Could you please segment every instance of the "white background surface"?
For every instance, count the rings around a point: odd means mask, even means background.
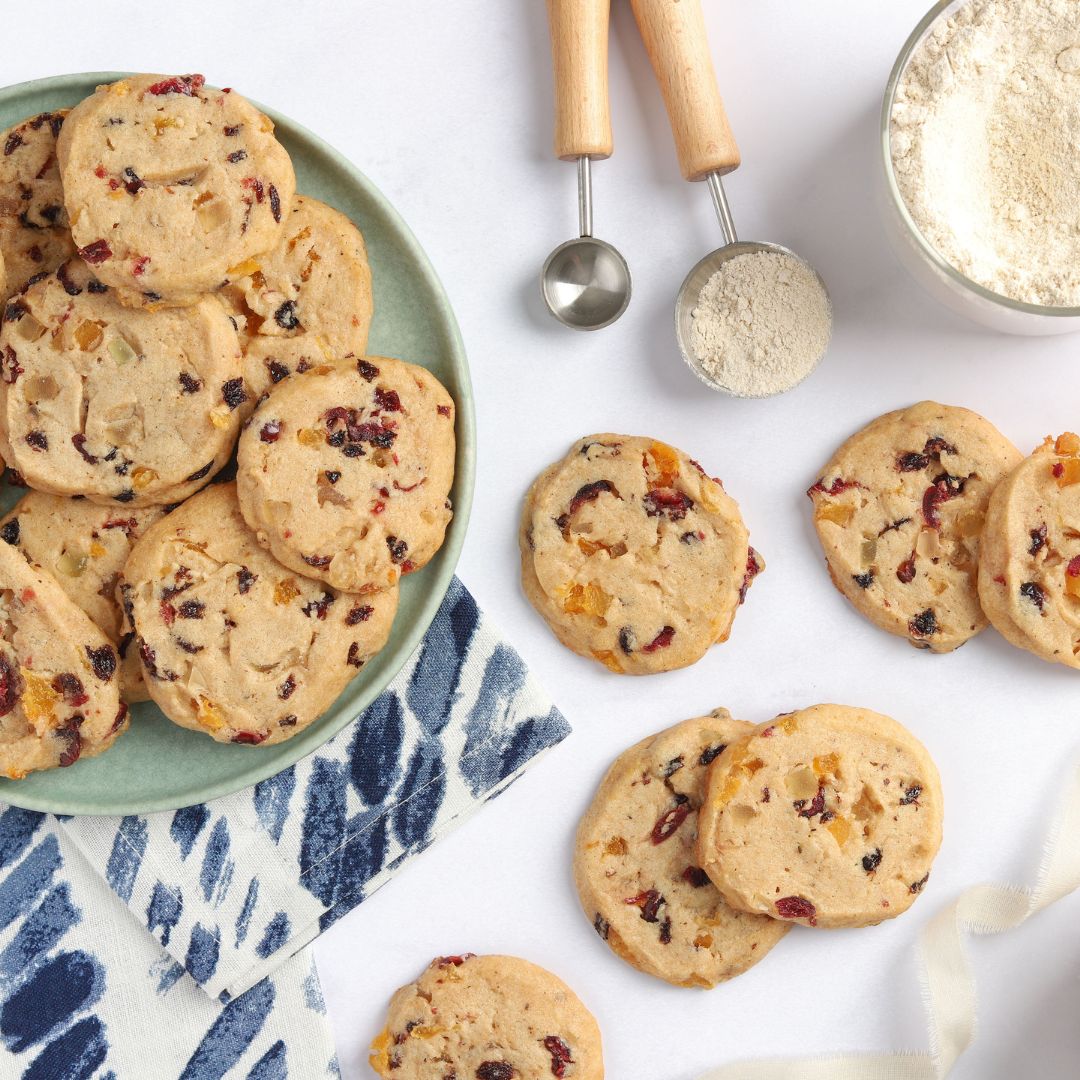
[[[476,818],[416,862],[319,940],[318,957],[346,1079],[367,1077],[366,1045],[379,1029],[388,995],[436,954],[467,950],[519,953],[555,970],[578,991],[602,1024],[609,1077],[690,1080],[707,1066],[755,1055],[926,1047],[913,947],[921,925],[960,889],[984,879],[1032,880],[1049,811],[1080,748],[1080,676],[1011,649],[991,631],[950,657],[925,654],[872,628],[849,609],[827,580],[803,492],[836,445],[874,415],[927,396],[982,411],[1027,452],[1046,434],[1080,426],[1078,340],[993,337],[944,311],[907,281],[885,244],[875,205],[879,100],[894,57],[929,0],[705,1],[714,55],[745,164],[727,185],[741,235],[786,243],[815,263],[829,284],[836,310],[835,341],[820,371],[784,399],[744,403],[709,394],[676,355],[669,313],[681,276],[719,240],[706,189],[680,181],[666,119],[627,4],[616,0],[610,51],[616,156],[596,167],[597,233],[623,249],[635,276],[635,299],[619,324],[591,337],[561,329],[542,311],[536,277],[545,253],[576,229],[574,167],[552,160],[548,44],[543,0],[408,0],[319,3],[48,3],[21,12],[5,53],[5,82],[83,69],[199,70],[287,113],[348,154],[388,196],[416,232],[446,284],[470,352],[480,424],[477,498],[460,574],[536,670],[575,728],[574,735]],[[573,829],[607,763],[632,740],[721,703],[754,722],[798,706],[831,699],[888,711],[922,737],[941,767],[946,796],[946,838],[926,893],[905,917],[872,930],[794,932],[754,971],[709,993],[671,988],[636,972],[607,952],[578,908],[569,865]],[[726,482],[769,565],[738,617],[732,639],[689,670],[643,680],[619,679],[562,649],[519,593],[515,533],[520,500],[532,476],[582,434],[603,430],[654,435],[685,449]],[[1080,1059],[1078,898],[1071,897],[1010,937],[975,942],[982,1020],[978,1043],[954,1074],[963,1080],[1076,1076]]]

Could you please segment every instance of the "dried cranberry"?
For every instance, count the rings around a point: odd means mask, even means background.
[[[326,555],[313,555],[302,556],[303,560],[309,565],[316,568],[324,568],[330,565],[332,561],[332,556]]]
[[[85,692],[82,681],[74,673],[61,673],[54,677],[51,683],[52,689],[63,697],[66,704],[72,707],[78,707],[89,701],[89,697]]]
[[[492,1061],[484,1061],[478,1067],[475,1074],[477,1080],[511,1080],[518,1075],[515,1069],[506,1062]]]
[[[665,516],[671,521],[675,522],[683,519],[694,506],[692,499],[684,493],[673,489],[656,489],[647,493],[643,500],[643,505],[648,517]]]
[[[941,523],[938,508],[941,504],[950,500],[963,493],[965,480],[948,474],[944,473],[935,478],[933,485],[925,492],[922,504],[922,511],[925,522],[929,527],[937,529]]]
[[[202,382],[186,372],[181,372],[178,376],[183,392],[188,393],[197,393],[202,387]]]
[[[437,413],[448,418],[451,414],[451,410],[450,406],[446,405],[438,405],[436,408]]]
[[[236,377],[225,382],[222,386],[222,392],[223,400],[230,410],[234,410],[247,401],[249,396],[245,388],[243,377]]]
[[[110,681],[116,672],[117,660],[113,647],[107,644],[96,648],[85,646],[86,653],[90,661],[93,672],[98,679],[104,682]]]
[[[405,560],[408,550],[408,545],[406,541],[395,536],[387,536],[386,541],[392,563],[399,564]]]
[[[325,620],[329,607],[335,602],[335,597],[332,593],[324,592],[320,598],[311,600],[301,608],[302,612],[309,618],[314,615],[320,620]]]
[[[20,525],[18,517],[14,517],[0,528],[0,539],[10,545],[14,546],[18,544],[20,540]]]
[[[546,1050],[550,1053],[552,1058],[551,1067],[552,1074],[558,1078],[566,1076],[566,1066],[574,1063],[568,1046],[562,1039],[556,1036],[550,1035],[544,1038],[543,1042]]]
[[[396,412],[403,411],[398,393],[392,390],[386,391],[381,388],[376,388],[374,396],[374,401],[377,409],[389,412]]]
[[[71,716],[66,726],[56,729],[56,736],[65,740],[66,744],[59,757],[58,764],[61,768],[69,767],[77,761],[81,754],[82,740],[79,726],[83,721],[83,717],[78,714]]]
[[[260,440],[267,443],[272,443],[277,441],[280,436],[282,428],[282,424],[280,420],[269,420],[260,428]]]
[[[279,687],[277,693],[278,697],[282,700],[288,700],[292,695],[296,688],[296,681],[291,673]]]
[[[13,666],[6,654],[0,652],[0,717],[8,715],[18,703],[24,688],[21,674],[17,666]]]
[[[642,651],[649,654],[656,652],[660,649],[668,647],[672,642],[676,632],[674,628],[668,625],[663,627],[653,640],[649,643],[643,646]]]
[[[69,263],[64,263],[57,269],[56,276],[69,296],[77,296],[81,294],[83,290],[76,282],[72,281],[69,275]]]
[[[374,608],[369,605],[356,605],[347,614],[345,620],[346,625],[356,625],[357,623],[367,621],[374,612]]]
[[[25,438],[26,443],[30,445],[36,452],[44,452],[48,450],[49,446],[47,437],[44,432],[37,430],[31,430]]]
[[[24,145],[24,140],[20,132],[16,130],[9,135],[5,143],[3,152],[5,156],[9,156],[20,146]]]
[[[937,632],[939,628],[935,613],[932,609],[926,609],[915,616],[908,624],[909,635],[917,637],[928,637]]]
[[[380,374],[380,369],[365,359],[361,359],[357,361],[357,368],[358,372],[366,381],[370,382]]]
[[[839,495],[848,490],[862,486],[858,482],[846,480],[838,477],[832,483],[829,487],[826,487],[823,479],[818,481],[808,489],[807,494],[812,497],[815,494],[823,494],[834,497]]]
[[[622,499],[614,484],[608,480],[599,480],[581,486],[570,501],[566,512],[556,519],[556,524],[566,535],[568,531],[570,520],[583,506],[598,499],[601,494],[607,493],[618,499]]]
[[[230,741],[239,744],[257,745],[264,741],[267,737],[267,733],[248,731],[241,731],[234,734]]]
[[[119,730],[123,725],[127,718],[128,712],[128,706],[126,702],[121,702],[116,716],[110,728],[109,734],[113,734]]]
[[[791,896],[778,899],[775,903],[777,915],[783,919],[807,919],[811,926],[816,925],[816,907],[808,900],[799,896]]]
[[[904,584],[910,583],[916,575],[915,551],[908,558],[897,567],[896,575],[899,581]]]
[[[861,858],[861,865],[865,872],[871,873],[877,870],[882,860],[882,852],[880,848],[876,848]]]
[[[922,792],[922,786],[917,784],[905,790],[904,794],[900,801],[900,805],[910,805],[916,803]]]
[[[687,866],[682,875],[683,880],[695,888],[701,888],[710,884],[710,879],[704,870],[695,866]]]
[[[751,546],[748,550],[748,555],[745,573],[739,592],[739,604],[744,603],[749,589],[757,575],[762,572],[763,566],[759,555]]]
[[[111,258],[113,253],[109,245],[105,239],[99,239],[84,247],[78,249],[78,253],[84,260],[92,265],[97,265]]]
[[[911,452],[900,455],[896,460],[896,467],[899,472],[911,472],[920,471],[928,467],[930,463],[930,459],[927,455]]]
[[[670,838],[674,834],[689,815],[690,807],[687,796],[676,796],[677,805],[670,809],[660,817],[654,825],[651,834],[652,844],[658,845]]]
[[[699,758],[699,764],[703,766],[707,766],[726,749],[726,744],[718,744],[718,745],[706,748],[701,754]]]
[[[279,194],[275,186],[276,185],[270,184],[268,190],[271,212],[275,222],[280,224],[281,218],[281,207]]]
[[[160,96],[172,94],[177,94],[185,96],[192,96],[205,85],[205,77],[199,73],[169,77],[153,84],[147,88],[146,93],[155,96]]]
[[[358,669],[364,666],[365,660],[360,655],[359,646],[357,642],[352,642],[348,651],[346,663]]]
[[[1039,527],[1030,531],[1031,542],[1028,551],[1029,555],[1034,556],[1045,546],[1047,539],[1047,526],[1042,523]]]
[[[1020,587],[1020,594],[1030,601],[1042,612],[1046,599],[1046,595],[1045,591],[1038,583],[1032,582],[1025,582]]]
[[[89,464],[93,465],[98,463],[98,458],[86,451],[85,444],[87,440],[85,435],[80,432],[72,436],[72,442],[81,457]]]
[[[298,717],[294,714],[289,714],[279,719],[278,724],[282,727],[294,727],[298,722]]]
[[[172,626],[176,617],[176,608],[166,599],[162,599],[159,604],[159,615],[166,627]]]
[[[238,590],[240,594],[246,594],[251,588],[254,583],[258,580],[258,576],[252,572],[245,566],[242,566],[237,572],[238,584]]]
[[[924,454],[939,458],[943,454],[947,454],[956,455],[957,451],[955,447],[947,442],[942,436],[933,436],[929,438],[924,446]]]
[[[825,803],[824,790],[823,786],[819,784],[818,790],[813,799],[807,806],[804,800],[799,800],[795,805],[803,808],[798,809],[798,816],[810,819],[823,813],[825,809]]]
[[[18,362],[17,355],[12,347],[8,345],[4,347],[2,362],[3,366],[2,375],[5,382],[9,384],[14,384],[17,380],[19,375],[24,373],[24,369]]]
[[[654,923],[659,922],[658,909],[666,902],[664,897],[656,889],[650,889],[625,900],[625,904],[637,906],[641,909],[641,917],[645,922]]]
[[[274,313],[275,322],[283,329],[288,330],[295,330],[300,326],[300,322],[296,312],[296,305],[294,301],[286,300],[278,307]]]
[[[1066,575],[1073,578],[1080,577],[1080,556],[1076,556],[1071,559],[1066,568]]]
[[[861,574],[853,575],[854,582],[862,589],[868,589],[874,581],[874,574],[873,569]]]

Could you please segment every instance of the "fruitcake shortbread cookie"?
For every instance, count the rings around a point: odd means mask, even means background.
[[[359,357],[365,354],[373,309],[371,274],[362,235],[347,217],[316,199],[297,195],[285,224],[285,231],[275,248],[264,256],[232,269],[220,294],[235,317],[243,347],[245,378],[254,400],[290,374],[348,356]]]
[[[541,474],[526,498],[519,537],[524,592],[563,644],[583,656],[593,658],[617,673],[646,674],[681,668],[697,661],[713,644],[727,639],[736,610],[763,564],[751,547],[737,504],[684,453],[650,438],[600,433],[577,441],[564,459]]]
[[[704,806],[699,815],[698,860],[730,904],[742,910],[813,926],[848,927],[872,925],[905,912],[923,889],[942,836],[942,793],[937,769],[922,744],[896,721],[868,710],[836,705],[819,705],[775,718],[728,747],[711,768]]]
[[[125,307],[79,260],[72,260],[7,304],[0,333],[0,448],[9,466],[18,470],[32,487],[57,494],[83,494],[95,502],[137,506],[177,502],[206,484],[230,457],[240,425],[239,407],[246,398],[236,333],[222,306],[210,297],[186,308],[152,312]]]
[[[596,1021],[577,996],[557,976],[523,959],[507,956],[466,954],[436,958],[417,981],[398,990],[391,998],[386,1026],[372,1045],[370,1063],[377,1075],[394,1080],[428,1080],[450,1076],[466,1080],[548,1080],[553,1076],[573,1080],[602,1080],[604,1073],[600,1032]]]
[[[628,749],[612,764],[579,827],[574,858],[575,877],[582,906],[600,937],[621,957],[639,969],[679,986],[711,987],[744,972],[759,961],[787,932],[790,926],[766,916],[731,909],[696,861],[697,819],[705,791],[709,766],[728,744],[754,731],[753,725],[732,719],[727,710],[719,709],[708,716],[680,723]]]
[[[979,568],[979,595],[989,620],[1009,641],[1049,661],[1080,669],[1080,436],[1069,432],[1055,439],[1049,438],[999,485],[991,499],[982,539]]]
[[[56,146],[73,236],[83,258],[92,263],[103,281],[124,291],[124,299],[136,303],[187,303],[221,285],[233,268],[274,248],[295,193],[295,178],[289,155],[273,134],[274,124],[239,94],[206,86],[202,75],[138,75],[99,88],[69,113]]]
[[[130,703],[148,698],[136,649],[128,648],[131,638],[122,631],[122,610],[115,594],[119,576],[133,546],[144,530],[165,513],[164,507],[126,508],[103,507],[84,500],[31,491],[0,521],[0,539],[19,549],[29,561],[53,576],[65,593],[94,623],[116,647],[120,660],[120,685],[122,697]]]
[[[37,274],[52,272],[75,253],[69,228],[56,156],[56,140],[68,110],[37,114],[0,133],[0,290],[0,301],[5,301]]]
[[[968,410],[927,401],[880,417],[842,444],[808,493],[815,503],[814,522],[835,585],[863,615],[882,628],[922,648],[944,653],[957,648],[988,625],[978,601],[976,580],[979,538],[990,494],[1003,476],[1021,460],[1020,452],[985,419]]]
[[[295,735],[325,711],[370,658],[386,643],[397,606],[397,589],[388,589],[369,597],[349,596],[285,569],[260,547],[240,514],[233,483],[211,485],[150,527],[135,546],[120,578],[119,593],[132,626],[150,695],[172,722],[210,735],[217,741],[247,744],[278,743]]]
[[[127,726],[127,707],[119,702],[116,651],[103,634],[49,576],[30,564],[15,548],[0,542],[0,774],[17,780],[36,770],[70,766],[81,756],[89,757],[105,751]]]
[[[318,366],[279,385],[260,406],[241,436],[238,453],[238,492],[244,517],[282,564],[347,591],[369,592],[395,585],[401,574],[422,568],[440,547],[451,516],[449,498],[455,463],[454,403],[445,389],[426,369],[389,358],[371,357]]]

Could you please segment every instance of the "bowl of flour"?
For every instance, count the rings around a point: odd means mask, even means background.
[[[928,13],[905,44],[888,83],[882,112],[882,144],[887,193],[886,219],[893,246],[912,274],[945,304],[985,325],[1014,334],[1049,334],[1080,330],[1080,4],[1073,0],[942,0]]]

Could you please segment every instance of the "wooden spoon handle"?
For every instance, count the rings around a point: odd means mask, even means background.
[[[739,167],[741,158],[720,96],[707,38],[700,0],[631,0],[635,17],[665,101],[683,177],[692,181],[702,180],[711,172],[725,174]]]
[[[555,89],[555,155],[564,160],[586,156],[599,159],[610,156],[613,149],[608,90],[608,48],[610,0],[548,0]]]

